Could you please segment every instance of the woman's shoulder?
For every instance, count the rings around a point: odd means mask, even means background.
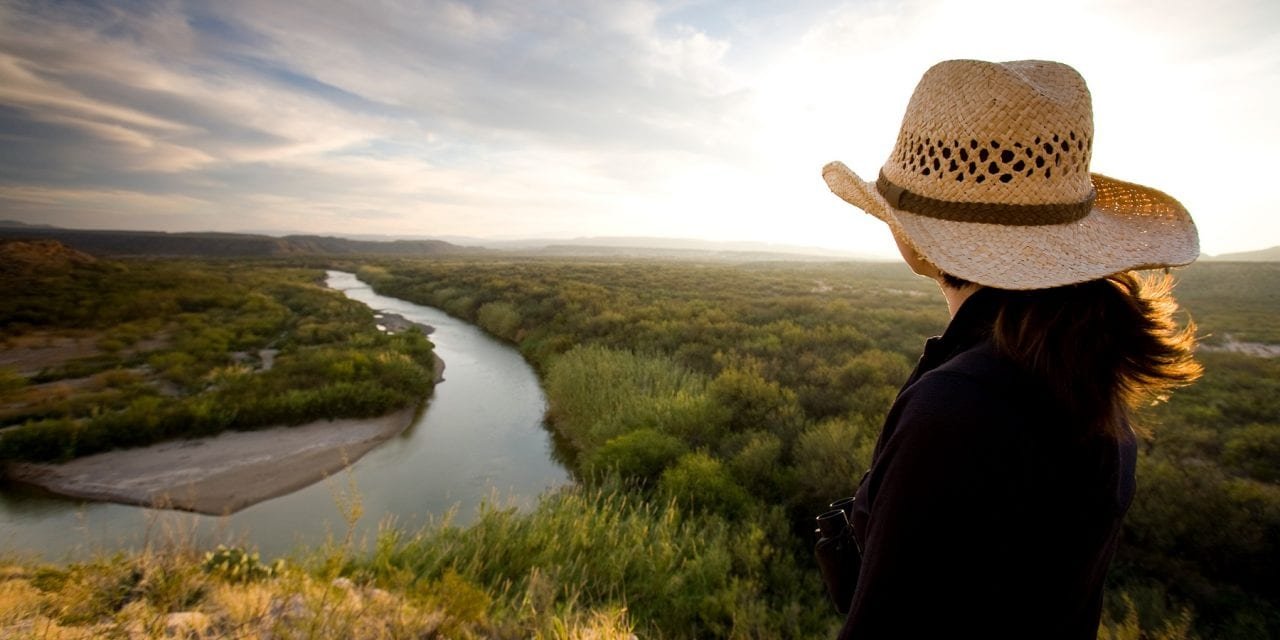
[[[1052,419],[1060,413],[1053,405],[1052,393],[1008,359],[999,355],[990,341],[983,341],[956,355],[941,365],[923,375],[901,393],[896,408],[898,427],[925,429],[935,433],[940,431],[955,432],[956,436],[986,440],[1022,430],[1028,421],[1040,422]]]

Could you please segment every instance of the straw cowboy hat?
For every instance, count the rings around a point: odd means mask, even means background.
[[[1070,66],[1046,61],[991,62],[955,60],[939,63],[925,73],[910,100],[894,150],[874,182],[864,181],[839,161],[824,166],[824,180],[836,195],[887,223],[896,234],[944,272],[986,286],[1009,289],[1040,289],[1088,281],[1127,270],[1186,265],[1199,255],[1197,231],[1189,214],[1177,200],[1154,189],[1088,172],[1093,139],[1091,97],[1082,77]]]

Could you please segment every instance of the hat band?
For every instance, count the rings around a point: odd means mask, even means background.
[[[893,208],[936,219],[963,222],[997,224],[1011,226],[1034,226],[1064,224],[1077,221],[1087,216],[1092,210],[1097,191],[1092,190],[1087,198],[1080,203],[1056,204],[1013,204],[970,202],[954,202],[935,199],[912,192],[891,182],[881,171],[876,182],[877,190]]]

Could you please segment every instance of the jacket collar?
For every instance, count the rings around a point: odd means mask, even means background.
[[[929,338],[926,342],[924,351],[916,367],[903,388],[908,387],[924,374],[938,367],[957,355],[990,336],[999,309],[1000,291],[984,287],[971,294],[961,305],[941,336]]]

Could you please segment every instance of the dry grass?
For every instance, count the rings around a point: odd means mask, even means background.
[[[180,525],[151,533],[143,551],[60,566],[0,559],[0,638],[52,640],[91,638],[231,638],[241,640],[311,640],[421,638],[546,638],[584,640],[634,640],[628,612],[620,607],[583,608],[559,607],[554,611],[512,611],[482,587],[451,570],[431,581],[405,572],[400,580],[353,579],[343,574],[357,559],[352,557],[354,524],[363,514],[362,499],[350,473],[345,483],[331,482],[333,497],[348,525],[344,536],[299,558],[268,563],[240,547],[199,550],[193,532]],[[531,587],[524,604],[539,600]]]
[[[424,587],[403,591],[387,590],[341,578],[330,579],[294,565],[265,580],[237,581],[209,571],[192,554],[155,554],[122,556],[63,567],[11,565],[0,568],[0,637],[20,639],[135,638],[335,639],[352,638],[492,638],[525,637],[603,640],[633,638],[625,610],[593,611],[541,620],[540,629],[517,629],[510,623],[493,623],[487,596],[476,597],[477,587],[452,573]]]

